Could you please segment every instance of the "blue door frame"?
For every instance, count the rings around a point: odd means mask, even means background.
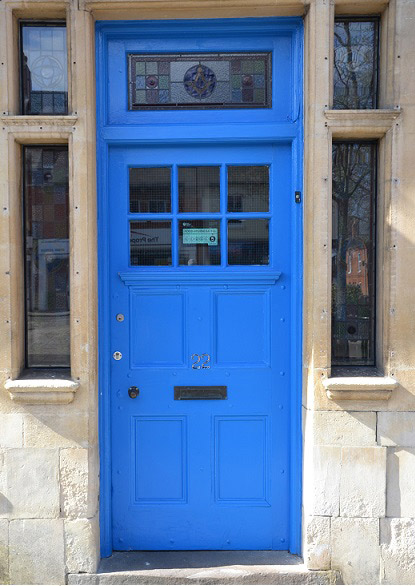
[[[292,155],[292,204],[290,217],[293,239],[290,250],[292,271],[290,360],[291,368],[290,389],[290,479],[289,550],[293,553],[301,553],[301,479],[302,457],[301,411],[302,359],[302,205],[294,203],[294,190],[302,191],[303,139],[303,31],[302,20],[297,18],[269,18],[265,19],[225,19],[205,21],[185,21],[101,22],[96,25],[97,43],[97,138],[99,313],[99,391],[100,477],[100,505],[101,555],[106,557],[112,554],[111,468],[110,379],[110,318],[109,313],[110,293],[110,277],[108,268],[109,248],[108,228],[111,215],[108,203],[108,171],[109,149],[114,146],[127,146],[152,147],[158,145],[247,145],[290,144]],[[122,83],[126,94],[127,82],[123,71],[120,77],[109,57],[109,44],[116,50],[125,51],[125,43],[132,45],[138,41],[164,40],[166,44],[157,52],[173,51],[173,39],[196,38],[200,35],[209,35],[210,45],[205,49],[194,45],[194,51],[212,50],[217,39],[216,51],[230,50],[219,39],[232,39],[232,51],[272,49],[272,37],[284,36],[289,39],[291,84],[286,99],[288,105],[286,110],[249,110],[250,123],[246,123],[246,112],[235,110],[225,114],[216,110],[182,112],[127,112],[127,100],[123,109],[112,100],[113,86]],[[225,125],[225,120],[232,121],[232,132]],[[255,46],[250,47],[250,38],[255,38]]]

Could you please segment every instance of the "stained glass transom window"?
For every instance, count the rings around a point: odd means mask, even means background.
[[[271,52],[251,53],[242,53],[166,54],[162,55],[146,54],[128,54],[129,88],[129,110],[149,109],[204,108],[271,108]]]

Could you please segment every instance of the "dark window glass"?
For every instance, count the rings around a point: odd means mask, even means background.
[[[374,365],[375,355],[374,337],[375,287],[375,204],[376,182],[376,145],[372,143],[334,143],[333,148],[333,217],[332,240],[332,365]]]
[[[195,167],[179,167],[178,173],[179,179],[179,211],[188,213],[191,212],[210,212],[212,213],[220,211],[220,167],[216,166],[212,167],[208,166],[199,166]]]
[[[247,219],[245,220],[228,220],[228,265],[269,265],[269,220],[265,219]]]
[[[43,114],[67,114],[68,108],[67,102],[68,92],[67,57],[66,28],[64,24],[53,24],[39,23],[35,24],[21,23],[21,67],[22,89],[22,114],[38,115]]]
[[[228,212],[269,212],[269,166],[228,166]]]
[[[165,54],[161,55],[129,54],[128,59],[129,81],[129,110],[147,109],[208,108],[271,108],[271,52],[255,53],[243,53]]]
[[[221,261],[220,254],[220,220],[184,220],[179,222],[179,264],[188,266],[197,265],[220,265]]]
[[[334,40],[334,109],[369,109],[377,107],[378,55],[378,45],[379,23],[378,19],[340,18],[335,21]]]
[[[134,221],[130,223],[130,263],[134,266],[166,266],[172,264],[171,227],[171,221]]]
[[[171,213],[171,169],[168,167],[155,167],[153,168],[130,168],[130,212],[135,213]]]
[[[66,147],[47,147],[31,146],[24,149],[24,193],[25,215],[25,277],[26,299],[26,333],[27,367],[68,367],[70,363],[69,310],[69,235],[68,192],[68,155]]]

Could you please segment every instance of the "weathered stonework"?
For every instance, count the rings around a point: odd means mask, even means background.
[[[10,522],[10,543],[9,547],[10,557],[10,583],[15,584],[65,584],[65,563],[63,533],[63,519],[23,519]]]
[[[415,313],[412,306],[415,287],[414,235],[415,215],[415,85],[414,0],[178,0],[173,2],[166,0],[3,0],[0,4],[0,374],[0,540],[0,583],[33,584],[65,583],[67,574],[94,573],[99,561],[97,387],[97,279],[94,21],[108,19],[203,18],[302,15],[305,27],[304,276],[303,425],[304,429],[303,522],[303,553],[305,562],[312,570],[340,570],[344,584],[415,584]],[[21,144],[68,143],[70,156],[71,294],[71,376],[58,387],[38,380],[22,381],[24,315],[20,196]],[[331,223],[331,144],[333,139],[378,139],[378,274],[377,363],[383,377],[359,377],[338,381],[330,369]],[[70,65],[69,116],[19,116],[17,45],[17,19],[67,18]],[[344,14],[381,14],[379,111],[332,111],[332,53],[334,16]]]
[[[380,575],[379,536],[379,519],[344,518],[332,519],[331,528],[332,568],[341,570],[343,580],[345,584],[378,584]]]

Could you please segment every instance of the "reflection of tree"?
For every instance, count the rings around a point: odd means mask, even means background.
[[[377,21],[357,21],[345,20],[336,22],[334,37],[334,109],[363,109],[375,107],[376,71],[377,35]]]
[[[333,328],[336,324],[345,323],[348,318],[348,304],[367,305],[368,298],[362,294],[361,287],[352,292],[351,285],[347,283],[347,254],[350,249],[364,247],[367,251],[367,265],[369,284],[369,297],[372,290],[371,277],[373,273],[372,226],[372,212],[374,145],[362,143],[339,143],[333,146],[333,203],[336,229],[333,235],[333,299],[332,308]]]

